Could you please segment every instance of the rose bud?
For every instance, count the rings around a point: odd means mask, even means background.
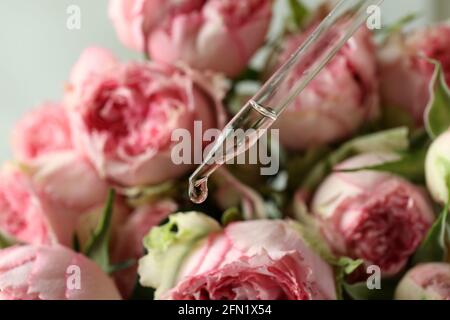
[[[100,178],[92,164],[84,157],[80,155],[74,150],[69,121],[66,110],[61,105],[53,104],[46,104],[25,115],[23,119],[18,122],[13,131],[13,152],[15,157],[33,177],[33,182],[38,190],[50,200],[70,209],[84,211],[105,201],[108,187],[107,183]],[[88,188],[79,186],[89,186]]]
[[[79,213],[70,211],[46,200],[37,193],[29,176],[12,166],[7,166],[0,173],[0,231],[6,235],[21,242],[36,244],[49,244],[57,242],[67,245],[71,245],[73,232]]]
[[[435,66],[425,58],[436,60],[441,63],[445,76],[447,84],[450,85],[450,40],[450,24],[439,24],[422,29],[406,34],[394,33],[390,37],[380,51],[379,55],[381,96],[383,106],[391,108],[400,108],[412,117],[418,126],[424,125],[424,113],[430,97],[429,88]]]
[[[339,141],[352,135],[365,123],[378,115],[379,100],[378,95],[378,82],[374,49],[371,32],[363,26],[347,43],[334,58],[302,92],[275,122],[275,127],[280,129],[280,140],[283,146],[292,150],[303,150],[307,148]],[[277,68],[288,59],[291,54],[304,42],[316,25],[312,25],[311,29],[301,34],[296,34],[288,37],[283,44],[282,51],[275,64]],[[280,94],[287,94],[291,91],[296,79],[305,71],[301,65],[292,76],[293,80],[291,84],[280,88]],[[335,27],[340,32],[344,32],[347,23],[341,23]]]
[[[132,264],[129,268],[117,272],[113,274],[116,283],[123,297],[129,297],[137,281],[137,261],[144,253],[143,239],[148,232],[177,210],[177,204],[170,200],[163,200],[158,202],[142,206],[136,209],[116,231],[117,237],[112,241],[111,258],[114,263],[120,264],[131,260]]]
[[[450,174],[450,129],[437,138],[432,144],[428,151],[426,161],[425,168],[427,184],[428,189],[435,201],[444,204],[448,201],[449,193],[447,181]]]
[[[221,79],[199,74],[191,70],[154,63],[141,63],[111,64],[110,54],[105,49],[103,54],[97,50],[94,56],[90,55],[91,50],[84,53],[72,73],[78,76],[72,80],[65,95],[77,148],[90,159],[102,177],[123,186],[136,186],[148,184],[156,184],[181,176],[192,168],[193,158],[190,163],[177,164],[172,159],[172,150],[180,141],[172,141],[172,135],[175,130],[188,132],[191,145],[203,146],[201,141],[194,140],[194,122],[198,121],[203,131],[213,128],[222,128],[226,119],[225,111],[220,101],[223,96],[223,83]],[[90,65],[94,70],[76,70]],[[102,54],[105,58],[107,66],[102,65]],[[92,64],[92,58],[98,62]]]
[[[149,254],[140,260],[139,271],[142,285],[156,287],[156,299],[194,300],[295,300],[336,299],[336,295],[333,272],[330,267],[306,245],[300,233],[292,222],[263,220],[230,223],[223,231],[216,222],[205,215],[197,213],[171,215],[168,225],[153,229],[144,241]]]
[[[250,59],[264,43],[271,22],[272,6],[272,0],[187,0],[183,1],[165,0],[146,0],[142,1],[130,0],[111,0],[109,10],[109,15],[122,42],[132,49],[147,52],[152,59],[160,62],[171,63],[182,61],[196,69],[220,72],[232,77],[239,75],[246,67]]]
[[[381,154],[365,154],[350,159],[336,166],[336,172],[331,174],[321,185],[313,198],[311,209],[319,221],[322,231],[328,242],[337,255],[347,256],[356,259],[363,259],[366,267],[372,265],[380,267],[384,277],[393,276],[403,269],[409,258],[415,251],[425,237],[435,218],[431,203],[422,189],[399,177],[386,173],[376,171],[338,172],[347,169],[353,169],[362,168],[394,160],[397,156]]]
[[[38,246],[28,245],[11,247],[0,251],[0,300],[121,300],[120,295],[113,282],[95,263],[84,256],[59,245],[51,246]]]
[[[395,297],[396,300],[450,300],[450,265],[445,263],[429,263],[425,264],[417,265],[406,274],[399,284],[396,290]]]
[[[28,163],[33,161],[44,155],[47,155],[51,153],[65,151],[73,149],[71,133],[70,127],[66,111],[60,104],[54,103],[45,103],[29,113],[17,123],[13,131],[12,138],[12,148],[15,159],[23,163]]]
[[[267,209],[263,199],[259,193],[250,187],[244,184],[225,168],[219,168],[212,177],[212,181],[216,188],[212,195],[217,205],[221,210],[225,211],[231,208],[237,208],[241,213],[244,220],[259,219],[268,217]]]

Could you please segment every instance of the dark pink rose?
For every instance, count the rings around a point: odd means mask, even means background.
[[[72,80],[66,94],[66,101],[68,106],[77,149],[87,156],[95,166],[101,177],[125,186],[134,186],[146,184],[157,184],[184,174],[193,167],[189,164],[175,164],[171,157],[171,151],[176,143],[172,141],[172,133],[177,129],[185,129],[194,136],[194,121],[201,121],[202,129],[221,128],[224,124],[226,117],[221,101],[224,92],[221,79],[199,74],[191,70],[155,63],[112,63],[106,50],[101,54],[97,49],[92,57],[89,50],[82,55],[71,74],[86,75]],[[83,70],[87,66],[94,68],[93,70]],[[92,59],[98,61],[94,65]],[[106,59],[100,59],[103,54]],[[107,66],[103,65],[106,60]]]
[[[404,268],[409,258],[415,251],[424,238],[435,218],[432,206],[424,191],[420,188],[401,178],[387,173],[371,171],[359,171],[350,173],[336,172],[330,175],[321,185],[315,195],[312,202],[312,210],[320,222],[324,234],[335,253],[353,258],[360,258],[364,260],[366,266],[375,265],[380,267],[384,276],[393,276]],[[364,154],[348,160],[337,166],[336,170],[361,168],[393,160],[396,157],[389,154]]]
[[[271,22],[272,0],[185,0],[181,1],[169,0],[146,0],[142,1],[130,0],[111,0],[109,14],[121,41],[127,46],[138,51],[147,51],[153,60],[169,63],[182,61],[194,68],[202,70],[210,70],[223,73],[231,77],[239,75],[247,65],[250,59],[259,48],[263,45]]]
[[[84,256],[59,245],[51,246],[40,246],[28,245],[11,247],[0,251],[0,300],[120,300],[121,297],[113,282],[95,263]]]
[[[440,61],[448,84],[450,86],[450,24],[444,23],[417,30],[407,34],[394,33],[382,48],[379,54],[381,82],[380,81],[382,102],[385,107],[394,108],[400,108],[412,116],[418,125],[423,125],[424,121],[424,114],[428,101],[430,97],[429,88],[431,78],[434,71],[434,65],[427,61],[426,58]]]

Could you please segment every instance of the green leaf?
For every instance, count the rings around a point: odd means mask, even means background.
[[[110,265],[108,271],[110,272],[108,273],[112,273],[128,269],[129,268],[136,264],[137,261],[132,259],[130,259],[123,262],[116,264]]]
[[[337,262],[337,266],[341,267],[346,275],[350,275],[351,274],[365,262],[361,259],[359,259],[355,260],[347,257],[341,257]]]
[[[425,263],[428,262],[445,262],[446,258],[449,248],[447,247],[448,227],[449,220],[448,215],[449,208],[448,203],[441,214],[437,220],[433,225],[429,231],[425,239],[420,246],[416,252],[413,258],[413,264]]]
[[[228,209],[223,213],[221,220],[222,225],[225,226],[233,222],[243,220],[241,212],[235,207],[233,207]]]
[[[426,128],[431,138],[435,139],[450,128],[450,91],[446,83],[445,76],[442,70],[442,66],[439,62],[432,60],[429,61],[435,65],[435,69],[430,86],[430,99],[427,107],[425,116],[426,124]]]
[[[354,300],[392,300],[398,283],[398,279],[381,279],[381,289],[369,289],[366,282],[360,282],[353,284],[344,283],[344,289],[350,298]]]
[[[18,243],[9,237],[0,232],[0,249],[4,249],[6,248],[14,245]]]
[[[450,194],[449,195],[448,200],[440,215],[433,225],[422,243],[416,252],[412,260],[414,264],[429,262],[444,262],[447,260],[447,256],[450,251],[450,220],[449,216],[450,202]],[[450,175],[447,175],[446,179],[447,183],[447,190],[450,192]]]
[[[138,207],[142,205],[154,202],[162,198],[167,197],[173,196],[176,192],[176,186],[173,181],[169,181],[158,185],[136,187],[124,189],[124,193],[127,198],[130,205],[134,207]]]
[[[112,188],[109,193],[107,201],[102,215],[92,235],[87,244],[85,251],[85,255],[92,259],[94,261],[107,273],[111,272],[111,268],[109,258],[109,245],[110,235],[111,221],[113,212],[115,196],[115,192]]]
[[[320,183],[332,170],[336,165],[350,157],[363,153],[372,152],[399,152],[406,151],[409,147],[409,131],[407,127],[402,127],[379,132],[356,138],[344,144],[338,149],[330,154],[323,160],[318,163],[305,178],[301,187],[307,192],[312,192]]]
[[[308,8],[299,0],[288,0],[291,13],[292,20],[295,25],[296,28],[299,29],[303,26],[306,19],[309,15],[310,14]]]
[[[365,170],[379,171],[384,172],[388,172],[402,177],[413,182],[418,183],[425,183],[425,161],[427,153],[427,149],[420,149],[414,152],[405,154],[398,160],[388,162],[377,165],[357,168],[345,169],[339,171],[344,172],[355,172]]]
[[[360,267],[364,262],[360,259],[356,260],[346,257],[340,257],[330,264],[334,267],[335,275],[336,293],[339,300],[343,300],[344,296],[343,294],[345,287],[346,281],[345,283],[346,276],[350,275]]]

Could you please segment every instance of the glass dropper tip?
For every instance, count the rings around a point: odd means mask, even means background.
[[[206,177],[197,180],[192,177],[189,180],[189,196],[191,201],[197,204],[201,204],[202,203],[207,199],[208,195],[208,178]]]

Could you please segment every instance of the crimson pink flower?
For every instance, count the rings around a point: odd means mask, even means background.
[[[431,204],[428,198],[420,188],[401,178],[387,173],[367,171],[360,171],[350,173],[336,172],[330,175],[321,185],[315,195],[312,202],[312,210],[320,222],[324,234],[336,254],[364,259],[366,266],[375,265],[380,267],[384,276],[392,276],[401,271],[424,238],[435,218]],[[364,154],[348,160],[337,166],[335,170],[363,168],[368,166],[390,161],[395,158],[390,154]]]
[[[275,127],[280,129],[280,141],[286,148],[294,150],[303,150],[310,147],[336,142],[352,135],[365,123],[377,116],[379,104],[377,69],[371,32],[363,26],[347,43],[330,63],[302,92],[284,112],[275,123]],[[283,64],[306,39],[316,25],[313,25],[310,29],[303,33],[290,36],[284,41],[282,51],[277,60],[276,66]],[[292,75],[292,81],[280,88],[279,95],[287,95],[292,89],[299,77],[304,71],[304,65],[298,67]],[[347,22],[342,22],[336,27],[336,32],[344,32]]]
[[[300,232],[292,222],[262,220],[232,223],[222,230],[212,219],[197,213],[171,215],[169,224],[152,230],[144,242],[150,253],[140,260],[139,272],[143,286],[156,286],[156,298],[191,300],[302,300],[337,299],[332,269],[305,243]]]
[[[399,284],[396,290],[395,297],[398,300],[450,300],[450,264],[444,263],[427,263],[418,265],[411,269],[404,277]]]
[[[194,121],[201,121],[202,129],[221,128],[227,117],[220,101],[223,96],[221,79],[199,74],[189,69],[184,69],[156,63],[114,63],[109,52],[102,49],[90,48],[83,54],[73,70],[71,82],[68,88],[66,98],[77,148],[90,159],[102,177],[125,186],[134,186],[146,184],[157,184],[184,174],[191,168],[190,164],[176,165],[171,158],[171,151],[175,144],[172,140],[174,130],[187,130],[193,138]]]
[[[182,61],[194,68],[202,70],[211,70],[223,73],[231,77],[236,76],[246,67],[250,59],[263,44],[271,22],[272,0],[185,0],[181,1],[169,0],[111,0],[109,14],[121,41],[127,46],[135,50],[146,52],[156,61],[171,63]]]
[[[11,247],[0,251],[0,300],[121,300],[120,295],[112,280],[92,261],[81,255],[59,245],[51,246],[40,246],[28,245]],[[69,279],[70,273],[75,277],[79,276],[79,279]]]
[[[424,121],[424,113],[430,96],[429,89],[430,81],[434,71],[434,66],[426,58],[435,60],[441,63],[447,83],[450,87],[450,24],[443,23],[425,28],[406,34],[394,33],[382,48],[379,54],[381,82],[380,80],[382,102],[385,107],[394,108],[400,108],[412,116],[418,125],[423,125]]]

